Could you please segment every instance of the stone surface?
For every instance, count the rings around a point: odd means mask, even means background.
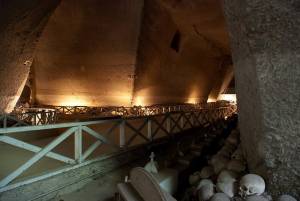
[[[16,104],[26,82],[33,59],[35,47],[43,28],[47,21],[49,16],[60,1],[58,0],[29,0],[27,1],[12,0],[8,1],[1,1],[0,4],[0,76],[1,83],[0,88],[0,113],[6,112],[10,112]]]
[[[58,0],[41,2],[37,0],[21,3],[14,1],[1,3],[1,44],[0,57],[2,81],[1,102],[2,111],[10,111],[14,106],[23,89],[31,64],[33,77],[32,98],[36,103],[48,105],[128,106],[132,103],[136,105],[145,105],[169,103],[192,103],[206,101],[209,94],[215,99],[222,87],[232,77],[228,65],[224,65],[230,56],[229,41],[225,26],[225,21],[219,0],[187,1],[145,0],[130,0],[98,1],[94,0],[80,1],[63,0],[57,7],[46,25],[47,20],[57,4]],[[36,48],[36,40],[41,34],[41,38]],[[178,33],[177,40],[173,37]]]
[[[232,0],[224,0],[224,7],[228,22],[231,41],[231,45],[235,70],[236,87],[238,99],[239,117],[242,144],[244,148],[250,171],[261,175],[267,180],[267,189],[274,195],[278,195],[284,193],[288,193],[295,196],[299,199],[300,179],[300,137],[299,133],[300,127],[300,89],[300,47],[299,42],[300,22],[299,1],[293,0],[288,1],[272,0],[248,0],[244,1]]]
[[[34,66],[36,85],[36,99],[39,104],[52,105],[74,105],[97,106],[117,105],[120,106],[130,106],[134,77],[134,72],[136,64],[136,57],[143,5],[143,1],[139,0],[114,0],[110,1],[102,0],[64,0],[57,8],[51,17],[44,31],[37,49]]]
[[[228,44],[228,40],[223,13],[219,1],[211,0],[199,1],[175,1],[153,0],[146,0],[144,8],[144,17],[142,23],[139,47],[137,60],[136,79],[134,89],[134,101],[138,103],[143,102],[147,104],[170,103],[180,103],[187,102],[191,103],[205,101],[213,87],[219,89],[224,78],[222,74],[226,72],[223,68],[227,67],[222,65],[230,53]],[[173,39],[176,34],[180,35],[178,51],[171,48],[171,44]]]

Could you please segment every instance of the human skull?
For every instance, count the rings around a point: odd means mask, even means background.
[[[202,179],[206,179],[212,176],[213,174],[214,176],[214,170],[212,166],[206,166],[203,168],[202,169],[200,173],[200,178]]]
[[[200,187],[198,191],[198,200],[201,201],[206,201],[210,199],[214,194],[214,186],[211,182],[211,184],[206,184]]]
[[[222,170],[217,179],[217,182],[227,183],[228,182],[234,182],[236,181],[238,176],[235,172],[228,170]]]
[[[261,195],[265,190],[265,182],[263,178],[258,175],[254,174],[248,174],[244,176],[243,176],[240,181],[239,194],[243,197],[249,196],[252,195]]]
[[[211,181],[213,180],[207,179],[204,179],[200,180],[200,182],[198,184],[196,189],[198,190],[199,189],[203,186],[206,185],[210,185],[214,186],[213,182]]]
[[[218,182],[216,186],[217,186],[217,191],[220,192],[225,193],[228,197],[233,198],[237,191],[236,190],[236,186],[234,181],[230,181],[228,182]]]
[[[196,171],[198,172],[195,172],[191,175],[189,177],[189,184],[193,186],[193,185],[197,184],[200,180],[201,179],[200,174],[200,172]]]
[[[210,200],[211,201],[230,201],[230,198],[224,193],[217,193],[215,194],[214,194]]]

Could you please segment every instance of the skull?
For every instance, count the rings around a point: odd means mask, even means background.
[[[230,201],[229,197],[225,194],[223,193],[218,193],[214,194],[210,200],[211,201]]]
[[[198,193],[198,200],[201,201],[206,201],[210,199],[214,194],[214,187],[213,183],[208,183],[203,185],[199,188]]]
[[[217,179],[218,184],[220,181],[221,183],[234,182],[236,181],[238,176],[235,172],[227,170],[223,170],[223,172],[222,170]]]
[[[189,184],[193,186],[193,185],[197,184],[200,180],[201,179],[200,176],[200,172],[196,171],[198,172],[196,172],[189,176]]]
[[[212,166],[207,166],[203,168],[202,169],[200,173],[200,178],[202,179],[206,179],[212,176],[213,174],[214,176],[214,170]]]
[[[265,182],[263,178],[258,175],[254,174],[248,174],[244,176],[243,176],[240,181],[239,194],[243,197],[249,196],[252,195],[261,195],[265,190]]]
[[[237,190],[235,183],[235,181],[228,181],[226,182],[218,182],[217,184],[217,188],[218,192],[220,192],[225,193],[228,197],[232,198],[236,194]]]
[[[198,190],[199,189],[203,186],[206,185],[214,185],[212,181],[213,180],[207,179],[204,179],[200,180],[200,182],[198,184],[196,189]]]

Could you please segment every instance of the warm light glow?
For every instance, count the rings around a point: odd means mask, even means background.
[[[200,102],[199,98],[198,97],[198,91],[197,87],[195,87],[191,90],[193,91],[191,92],[186,103],[191,104],[196,104]]]
[[[144,98],[140,96],[137,96],[134,101],[133,105],[138,106],[144,106],[145,105],[144,100]]]
[[[60,97],[56,102],[52,103],[52,105],[61,106],[87,106],[91,107],[106,106],[130,106],[131,96],[127,94],[121,94],[118,96],[109,96],[107,97],[103,96],[103,97],[96,95],[95,96],[91,95],[84,96],[82,95],[65,95]]]
[[[207,100],[207,104],[208,103],[216,102],[217,100],[213,98],[208,98]]]
[[[236,95],[237,94],[220,94],[218,98],[218,100],[223,100],[236,103],[237,102]]]
[[[87,101],[80,97],[73,96],[70,96],[66,97],[62,100],[60,101],[59,105],[62,106],[88,106],[89,104],[88,105]]]
[[[192,104],[197,104],[198,102],[197,103],[198,99],[198,98],[191,97],[187,99],[189,100],[185,103]]]

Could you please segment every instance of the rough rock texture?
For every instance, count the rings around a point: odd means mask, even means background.
[[[173,103],[180,103],[187,102],[191,103],[205,101],[216,82],[219,89],[225,76],[219,76],[227,66],[222,65],[230,53],[228,43],[228,36],[225,27],[225,22],[220,3],[216,0],[194,1],[175,1],[153,0],[146,0],[144,10],[137,62],[136,77],[134,92],[134,102],[148,104]],[[172,48],[172,43],[177,33],[180,36],[178,42],[178,48]]]
[[[33,55],[36,43],[50,14],[58,4],[60,0],[29,0],[25,1],[13,0],[8,1],[0,1],[0,77],[1,82],[0,89],[0,113],[11,111],[15,105],[21,93],[27,78],[31,64],[33,59]]]
[[[39,104],[54,105],[84,105],[88,106],[109,105],[121,105],[126,106],[130,105],[133,86],[136,57],[143,4],[142,0],[63,0],[51,17],[44,31],[37,49],[37,54],[35,58],[34,65],[36,85],[36,98]]]
[[[115,0],[111,1],[101,0],[64,0],[58,6],[43,30],[43,26],[59,1],[43,1],[33,0],[27,1],[12,1],[1,1],[1,14],[0,65],[2,82],[0,93],[0,111],[8,111],[13,108],[24,87],[30,66],[33,70],[34,83],[33,98],[38,104],[53,105],[77,105],[98,106],[111,105],[128,106],[132,103],[146,105],[168,103],[191,103],[205,101],[210,93],[215,99],[218,95],[220,87],[224,81],[228,66],[223,64],[230,55],[228,35],[225,26],[225,21],[219,0],[204,0],[200,1],[192,0],[146,0],[143,13],[144,0]],[[37,54],[33,57],[37,39],[43,31],[36,49]]]
[[[235,0],[224,0],[224,6],[229,27],[235,71],[236,87],[238,99],[239,116],[242,142],[245,149],[250,170],[264,176],[268,184],[268,189],[273,195],[277,195],[285,193],[293,195],[300,199],[300,137],[299,133],[300,129],[300,46],[299,40],[300,26],[300,2],[296,0],[283,1],[277,0],[247,0],[243,1]]]

